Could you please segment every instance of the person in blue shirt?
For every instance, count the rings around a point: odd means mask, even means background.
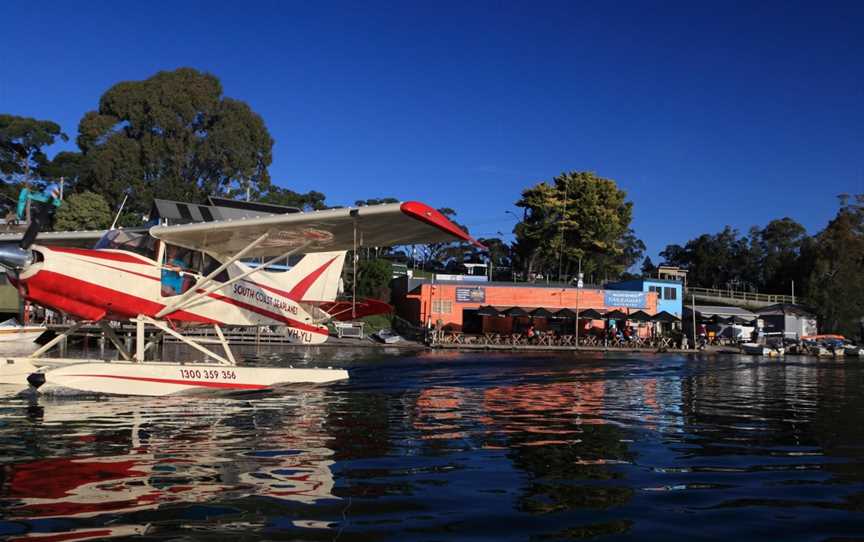
[[[182,272],[189,267],[177,246],[167,245],[166,250],[165,262],[161,274],[161,290],[163,296],[171,296],[183,293],[183,286],[184,278]]]
[[[26,213],[27,200],[31,203],[30,215],[30,223],[21,241],[21,248],[28,248],[33,242],[38,232],[53,225],[56,210],[61,205],[60,186],[54,182],[48,182],[42,192],[32,192],[29,185],[25,185],[19,195],[17,210],[18,220],[24,220]]]

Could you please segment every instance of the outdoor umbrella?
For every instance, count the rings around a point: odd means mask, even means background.
[[[572,310],[568,308],[564,308],[556,311],[555,316],[559,318],[576,318],[576,313]]]
[[[553,316],[551,312],[545,308],[541,307],[531,310],[530,315],[533,317],[538,317],[549,318]]]
[[[652,320],[656,322],[671,323],[679,321],[680,319],[666,311],[662,311],[652,316]]]
[[[603,315],[603,318],[609,320],[624,320],[628,319],[628,315],[620,310],[617,309],[612,311],[608,312]]]
[[[647,322],[651,321],[651,316],[645,312],[641,310],[634,312],[629,315],[629,320],[636,322]]]
[[[503,314],[509,317],[514,317],[527,316],[529,315],[527,311],[520,307],[511,307],[502,312]]]
[[[584,319],[600,320],[603,319],[603,315],[598,311],[594,309],[588,309],[579,312],[579,318]]]
[[[491,306],[483,306],[476,312],[480,316],[499,316],[499,311]]]

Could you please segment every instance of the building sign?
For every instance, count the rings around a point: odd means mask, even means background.
[[[471,288],[465,287],[457,287],[455,295],[457,303],[485,303],[485,289],[478,287]]]
[[[607,307],[647,308],[647,300],[645,292],[626,291],[605,290],[604,297],[604,302]]]
[[[472,282],[488,282],[488,278],[485,276],[464,275],[444,274],[435,274],[435,279],[441,281],[449,281]]]

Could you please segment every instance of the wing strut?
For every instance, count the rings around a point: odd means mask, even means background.
[[[209,295],[219,289],[226,287],[239,281],[256,272],[263,270],[274,263],[308,247],[314,242],[309,241],[273,258],[261,264],[260,266],[252,268],[233,278],[225,282],[218,283],[204,290],[199,289],[208,282],[212,282],[212,278],[216,275],[215,271],[203,279],[174,302],[164,308],[157,313],[155,317],[160,318],[181,309],[189,306],[200,299]],[[254,244],[242,250],[230,258],[221,267],[226,267],[240,258],[249,250],[253,249],[255,244],[262,242],[269,234],[265,234],[258,238]],[[191,291],[195,294],[187,296]]]
[[[206,284],[213,280],[213,278],[226,269],[230,265],[247,254],[247,253],[255,248],[265,240],[269,236],[269,232],[261,235],[249,245],[223,263],[216,269],[200,280],[191,288],[185,292],[173,302],[163,308],[160,312],[156,314],[156,318],[160,318],[164,315],[175,311],[197,292],[201,288]]]

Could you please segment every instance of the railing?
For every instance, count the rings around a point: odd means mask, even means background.
[[[728,289],[719,289],[692,287],[688,287],[686,291],[687,296],[692,295],[707,297],[715,297],[746,301],[762,302],[770,304],[783,303],[794,303],[797,298],[790,295],[780,294],[768,294],[752,292],[739,291]]]

